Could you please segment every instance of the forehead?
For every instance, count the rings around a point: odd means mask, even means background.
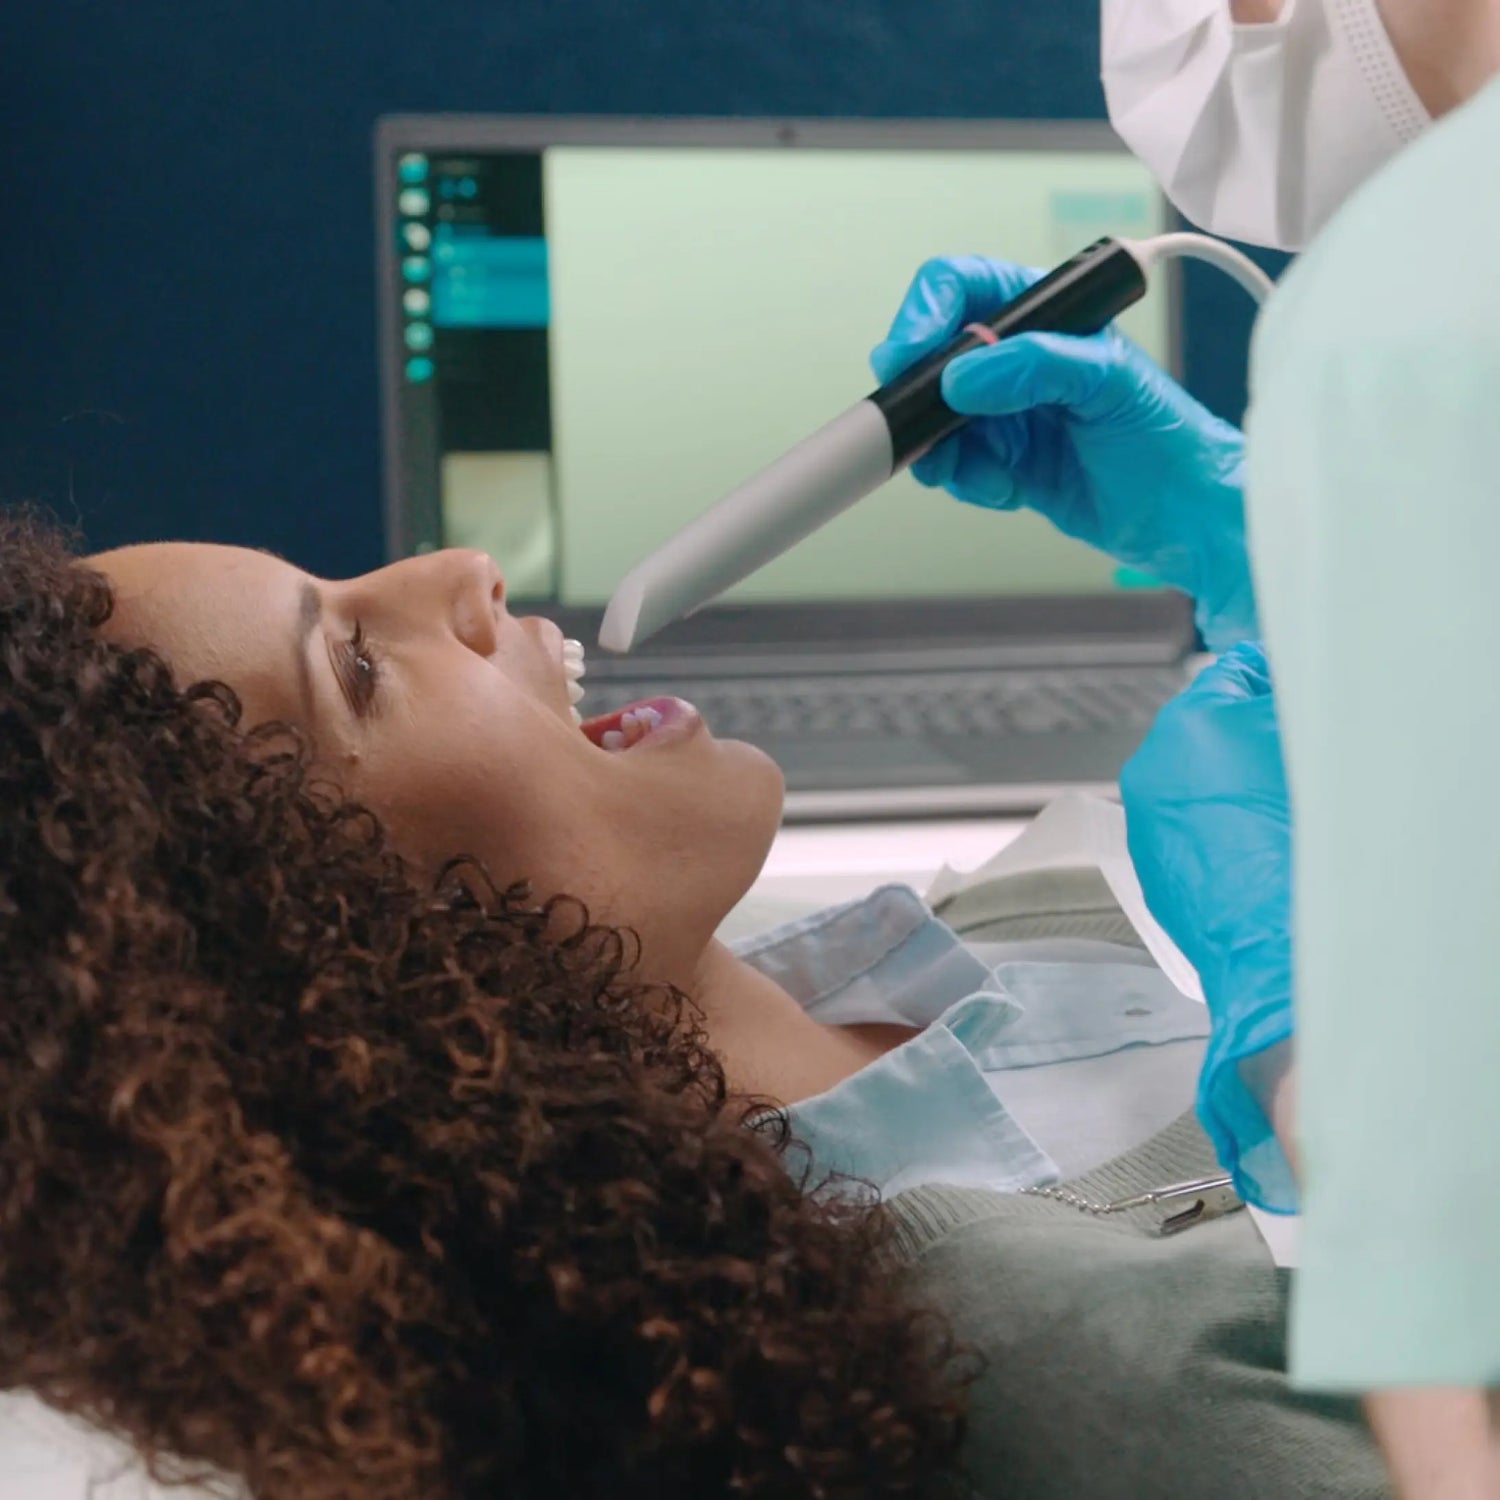
[[[212,676],[226,681],[247,699],[275,699],[262,705],[270,713],[282,711],[282,689],[290,687],[299,598],[306,575],[282,560],[254,550],[205,544],[167,543],[124,548],[88,560],[113,583],[117,606],[105,634],[121,644],[150,647],[162,655],[181,684]]]

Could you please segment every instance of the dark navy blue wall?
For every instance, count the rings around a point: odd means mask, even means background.
[[[83,526],[92,545],[159,536],[204,537],[268,546],[317,571],[335,575],[376,565],[380,557],[372,257],[371,127],[378,114],[400,110],[543,112],[1100,117],[1098,66],[1096,0],[638,0],[56,0],[0,2],[0,180],[5,188],[0,274],[0,495],[38,498]],[[1188,383],[1215,407],[1237,416],[1243,397],[1245,311],[1233,290],[1192,278]]]

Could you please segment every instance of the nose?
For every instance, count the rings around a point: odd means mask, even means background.
[[[412,628],[432,628],[434,624],[446,625],[465,646],[484,657],[492,656],[498,648],[500,623],[506,611],[504,578],[495,561],[486,554],[475,550],[454,548],[407,559],[373,576],[395,586],[387,597],[406,616]]]
[[[478,654],[488,657],[496,652],[499,641],[499,624],[505,610],[503,577],[497,564],[485,553],[468,549],[450,549],[430,556],[434,567],[441,570],[453,631],[460,641]]]

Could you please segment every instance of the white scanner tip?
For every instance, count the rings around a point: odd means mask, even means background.
[[[627,653],[634,644],[644,599],[644,589],[637,572],[632,572],[621,582],[608,603],[599,631],[598,642],[603,649],[619,654]]]

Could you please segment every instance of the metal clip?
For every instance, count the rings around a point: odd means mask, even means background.
[[[1112,1213],[1159,1204],[1174,1206],[1187,1199],[1160,1223],[1158,1232],[1165,1236],[1175,1234],[1198,1223],[1235,1212],[1245,1207],[1233,1189],[1231,1176],[1222,1174],[1156,1188],[1127,1199],[1114,1201],[1105,1210]]]
[[[1223,1174],[1159,1187],[1127,1198],[1100,1204],[1065,1187],[1050,1185],[1036,1185],[1020,1189],[1021,1194],[1052,1199],[1094,1216],[1103,1216],[1161,1204],[1177,1207],[1157,1225],[1160,1235],[1172,1235],[1199,1223],[1236,1212],[1246,1206],[1233,1190],[1231,1176]]]

